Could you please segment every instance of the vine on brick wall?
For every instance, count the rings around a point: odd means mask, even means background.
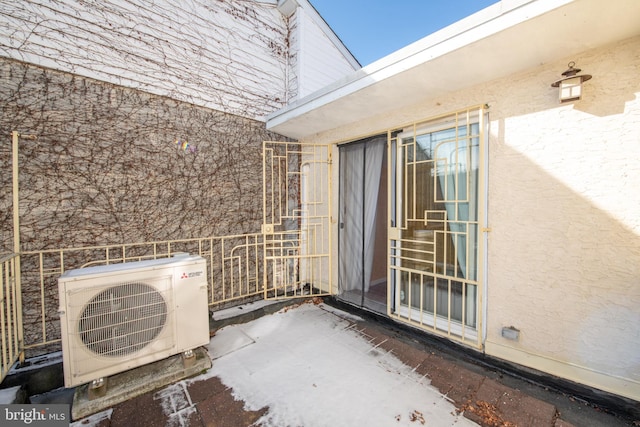
[[[262,141],[284,139],[276,134],[266,131],[264,123],[150,94],[14,61],[1,59],[0,70],[6,78],[0,89],[0,133],[4,142],[0,144],[0,174],[2,187],[7,189],[0,198],[0,223],[2,251],[8,253],[12,249],[11,130],[37,135],[37,140],[22,139],[19,146],[20,214],[20,232],[23,251],[232,235],[260,232],[262,219]],[[41,326],[44,314],[47,338],[59,337],[59,331],[56,276],[47,277],[41,296],[36,258],[24,257],[23,294],[25,343],[39,342],[43,338]],[[299,182],[289,182],[290,197],[297,199]],[[198,150],[184,150],[175,140],[189,141]]]
[[[1,64],[6,80],[0,87],[0,103],[3,109],[0,124],[5,141],[2,145],[3,186],[10,189],[10,131],[37,134],[37,141],[23,140],[20,144],[20,201],[23,250],[28,250],[248,233],[260,231],[262,205],[261,200],[262,141],[280,138],[265,130],[263,123],[149,94],[4,59]],[[10,192],[5,192],[2,202],[2,244],[5,251],[11,247],[11,225]],[[179,137],[198,147],[195,152],[182,150],[174,143]]]
[[[37,140],[21,140],[19,150],[20,178],[20,228],[22,251],[232,235],[259,232],[262,218],[262,141],[283,139],[265,129],[264,123],[247,117],[260,117],[283,106],[294,95],[296,78],[289,67],[295,55],[290,52],[291,24],[272,5],[248,0],[91,2],[79,0],[23,1],[0,1],[0,76],[0,184],[8,191],[11,187],[11,131],[37,135]],[[23,309],[26,344],[59,337],[56,275],[45,277],[41,294],[37,257],[23,256]],[[11,190],[0,196],[0,251],[11,252],[13,231]],[[289,184],[290,198],[298,199],[298,182]],[[64,258],[71,269],[84,261]],[[57,259],[45,260],[55,272]],[[68,73],[29,64],[43,64]]]

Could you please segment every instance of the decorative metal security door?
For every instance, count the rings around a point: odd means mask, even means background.
[[[331,264],[330,255],[331,240],[330,231],[330,194],[331,158],[330,147],[326,145],[303,144],[295,142],[263,142],[263,215],[264,255],[265,263],[263,274],[265,289],[265,299],[278,298],[328,295],[333,293],[330,269]]]
[[[391,317],[474,346],[481,346],[481,310],[483,254],[481,238],[484,213],[484,107],[478,107],[413,125],[390,138],[391,158],[396,162],[393,176],[391,216],[393,226],[390,230],[390,277],[392,298],[388,313]]]

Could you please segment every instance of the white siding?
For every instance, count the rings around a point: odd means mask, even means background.
[[[298,98],[302,98],[350,74],[359,68],[351,55],[346,56],[340,49],[342,45],[336,37],[317,14],[311,9],[299,8],[296,14],[296,24],[298,31],[296,50],[298,56],[295,72],[298,76]]]
[[[286,100],[285,83],[288,49],[286,21],[274,5],[250,0],[207,1],[203,0],[160,0],[152,2],[141,0],[88,2],[80,0],[51,1],[39,0],[1,0],[0,8],[0,55],[39,65],[149,92],[257,119],[283,106]]]

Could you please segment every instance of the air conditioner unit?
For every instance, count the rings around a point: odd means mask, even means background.
[[[65,387],[73,387],[194,349],[209,342],[208,303],[206,262],[202,257],[183,254],[169,258],[84,268],[65,272],[58,280]]]

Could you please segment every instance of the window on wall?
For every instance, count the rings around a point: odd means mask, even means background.
[[[441,231],[441,241],[437,248],[434,269],[439,273],[467,279],[475,280],[477,272],[475,250],[469,247],[470,241],[474,241],[477,230],[477,160],[478,140],[472,136],[478,134],[478,123],[415,135],[415,143],[410,139],[409,145],[413,145],[415,152],[413,164],[415,179],[407,183],[410,189],[408,193],[412,199],[409,203],[414,205],[417,221],[411,225],[419,227],[425,226],[427,230]]]

